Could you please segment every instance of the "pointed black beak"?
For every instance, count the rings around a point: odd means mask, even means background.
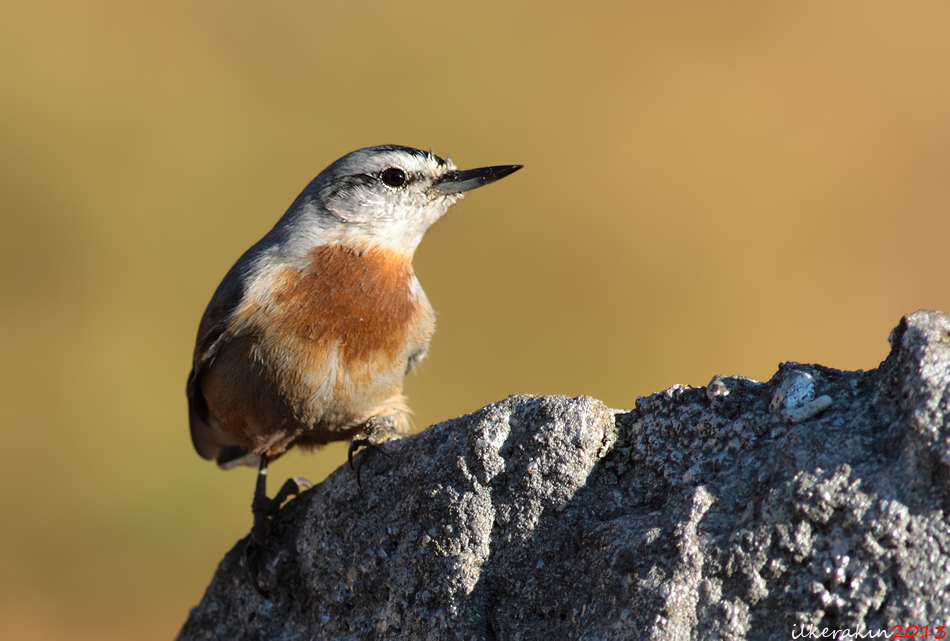
[[[506,165],[481,168],[462,171],[451,171],[444,174],[434,185],[438,190],[447,195],[466,191],[489,184],[507,176],[522,168],[522,165]]]

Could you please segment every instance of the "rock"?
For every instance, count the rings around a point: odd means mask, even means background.
[[[267,545],[247,552],[248,538],[227,553],[200,604],[193,609],[178,639],[562,639],[790,638],[812,630],[891,630],[893,626],[950,626],[950,315],[927,311],[905,317],[891,335],[892,352],[876,370],[850,372],[786,362],[769,383],[719,375],[705,388],[676,387],[639,399],[633,411],[610,410],[593,398],[516,396],[386,445],[390,457],[374,456],[364,469],[362,489],[346,467],[287,504],[275,518]],[[254,574],[264,597],[247,578]]]

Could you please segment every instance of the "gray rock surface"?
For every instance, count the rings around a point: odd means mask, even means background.
[[[320,485],[289,502],[275,518],[267,546],[245,555],[246,538],[226,555],[200,604],[193,609],[179,639],[626,639],[789,638],[808,629],[890,630],[893,625],[950,625],[950,315],[927,311],[905,317],[891,335],[892,352],[876,370],[850,372],[786,362],[766,384],[740,377],[716,377],[706,388],[677,387],[638,399],[636,410],[610,410],[593,398],[515,396],[387,445],[390,456],[369,459],[359,489],[351,471],[342,467]],[[257,580],[266,598],[247,580],[249,557],[258,562]]]

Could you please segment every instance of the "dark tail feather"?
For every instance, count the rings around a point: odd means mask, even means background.
[[[228,445],[220,448],[216,457],[216,462],[220,468],[227,469],[243,465],[257,467],[260,463],[260,456],[249,452],[240,446]]]
[[[214,460],[218,457],[223,445],[215,430],[208,425],[201,417],[194,403],[190,398],[189,407],[190,431],[193,444],[196,451],[203,458],[209,460]]]
[[[210,425],[208,408],[200,390],[200,371],[197,375],[193,369],[188,380],[186,391],[189,403],[189,413],[190,431],[194,448],[201,457],[208,460],[215,460],[221,468],[228,469],[242,465],[257,467],[260,462],[260,456],[250,453],[242,447],[228,443],[225,436]]]

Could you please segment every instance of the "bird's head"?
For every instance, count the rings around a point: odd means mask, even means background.
[[[521,165],[498,166],[459,171],[450,160],[445,160],[432,153],[402,146],[384,145],[357,150],[344,156],[329,166],[308,187],[294,206],[317,215],[319,226],[333,235],[338,242],[356,245],[372,244],[409,256],[413,253],[427,230],[458,200],[469,190],[491,183],[520,169]]]

